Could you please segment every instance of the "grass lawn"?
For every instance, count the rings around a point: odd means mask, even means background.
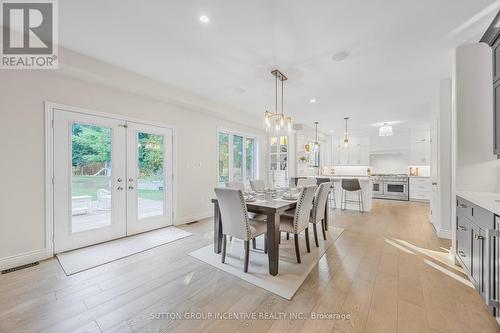
[[[72,176],[72,196],[80,196],[87,195],[92,197],[92,200],[97,200],[97,189],[108,189],[112,177],[100,176]],[[164,192],[157,190],[150,190],[140,189],[138,192],[140,198],[158,201],[162,201],[164,197]]]

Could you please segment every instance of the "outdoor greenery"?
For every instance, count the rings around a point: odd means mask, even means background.
[[[103,168],[111,161],[112,156],[111,147],[111,128],[82,124],[75,123],[72,128],[72,165],[81,167],[94,163],[101,163]],[[155,177],[162,176],[163,168],[163,136],[145,133],[138,133],[138,156],[140,173],[140,177]]]
[[[97,190],[101,189],[110,190],[111,177],[109,177],[109,172],[99,172],[102,170],[106,170],[111,167],[112,155],[112,137],[110,128],[90,125],[74,123],[72,127],[72,166],[78,170],[78,173],[73,172],[72,181],[72,196],[78,196],[87,195],[91,196],[93,200],[97,200]],[[163,187],[163,179],[164,147],[163,136],[145,133],[138,133],[138,150],[139,184],[145,182],[150,183],[157,183],[159,187]],[[163,200],[164,196],[163,189],[141,189],[139,185],[138,194],[140,198],[155,200]]]

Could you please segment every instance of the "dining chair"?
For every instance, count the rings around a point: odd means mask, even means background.
[[[313,204],[313,199],[316,189],[316,185],[302,187],[297,203],[294,216],[284,215],[280,215],[280,232],[290,233],[294,234],[294,239],[297,262],[301,264],[300,252],[298,238],[299,234],[303,231],[305,231],[305,236],[307,252],[310,252],[310,249],[308,233],[308,229],[311,211]]]
[[[316,185],[317,182],[315,178],[299,178],[297,181],[297,187],[304,187],[314,185]]]
[[[264,220],[256,220],[249,217],[242,191],[238,189],[228,188],[223,188],[219,187],[214,189],[217,197],[222,221],[222,231],[223,237],[221,262],[225,263],[227,243],[227,235],[240,239],[244,241],[244,253],[245,257],[244,266],[244,273],[248,272],[249,254],[250,250],[249,245],[249,241],[254,239],[260,235],[264,235],[264,250],[267,254],[267,222]]]
[[[250,180],[250,184],[253,190],[253,191],[258,192],[263,192],[265,189],[265,183],[263,180],[259,179],[253,179],[255,180]]]
[[[225,184],[227,188],[239,189],[240,190],[243,192],[247,191],[246,190],[244,183],[240,181],[227,181]]]
[[[332,183],[328,182],[323,182],[317,188],[314,196],[312,212],[310,220],[313,226],[313,230],[316,247],[319,247],[318,241],[317,228],[317,224],[321,223],[322,228],[322,232],[324,240],[326,240],[325,223],[324,225],[325,218],[325,214],[328,197]]]

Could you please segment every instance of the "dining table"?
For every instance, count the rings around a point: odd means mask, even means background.
[[[280,215],[286,211],[295,208],[297,204],[297,200],[289,200],[282,198],[282,193],[276,192],[273,198],[268,195],[260,194],[255,195],[255,200],[246,202],[247,211],[254,213],[266,215],[267,229],[267,243],[269,274],[275,276],[279,273],[279,257],[280,229]],[[211,200],[214,205],[214,253],[221,254],[223,234],[222,219],[217,198]],[[327,231],[328,219],[328,199],[325,209],[325,228]]]

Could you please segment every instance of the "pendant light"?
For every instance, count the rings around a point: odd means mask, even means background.
[[[384,123],[379,129],[379,136],[385,137],[394,135],[393,134],[393,130],[392,126],[388,123]]]
[[[320,149],[320,145],[318,139],[318,126],[319,122],[317,121],[314,122],[315,126],[315,137],[314,148],[313,146],[314,151],[319,151]]]
[[[284,115],[284,82],[288,79],[283,73],[276,69],[270,72],[275,78],[275,112],[265,111],[265,122],[266,132],[277,136],[285,134],[290,134],[292,129],[292,118]],[[281,81],[281,113],[278,112],[278,80]]]
[[[349,119],[349,117],[346,117],[344,118],[345,122],[345,129],[344,138],[343,143],[344,141],[344,147],[348,147],[349,146],[348,133],[347,123]]]

